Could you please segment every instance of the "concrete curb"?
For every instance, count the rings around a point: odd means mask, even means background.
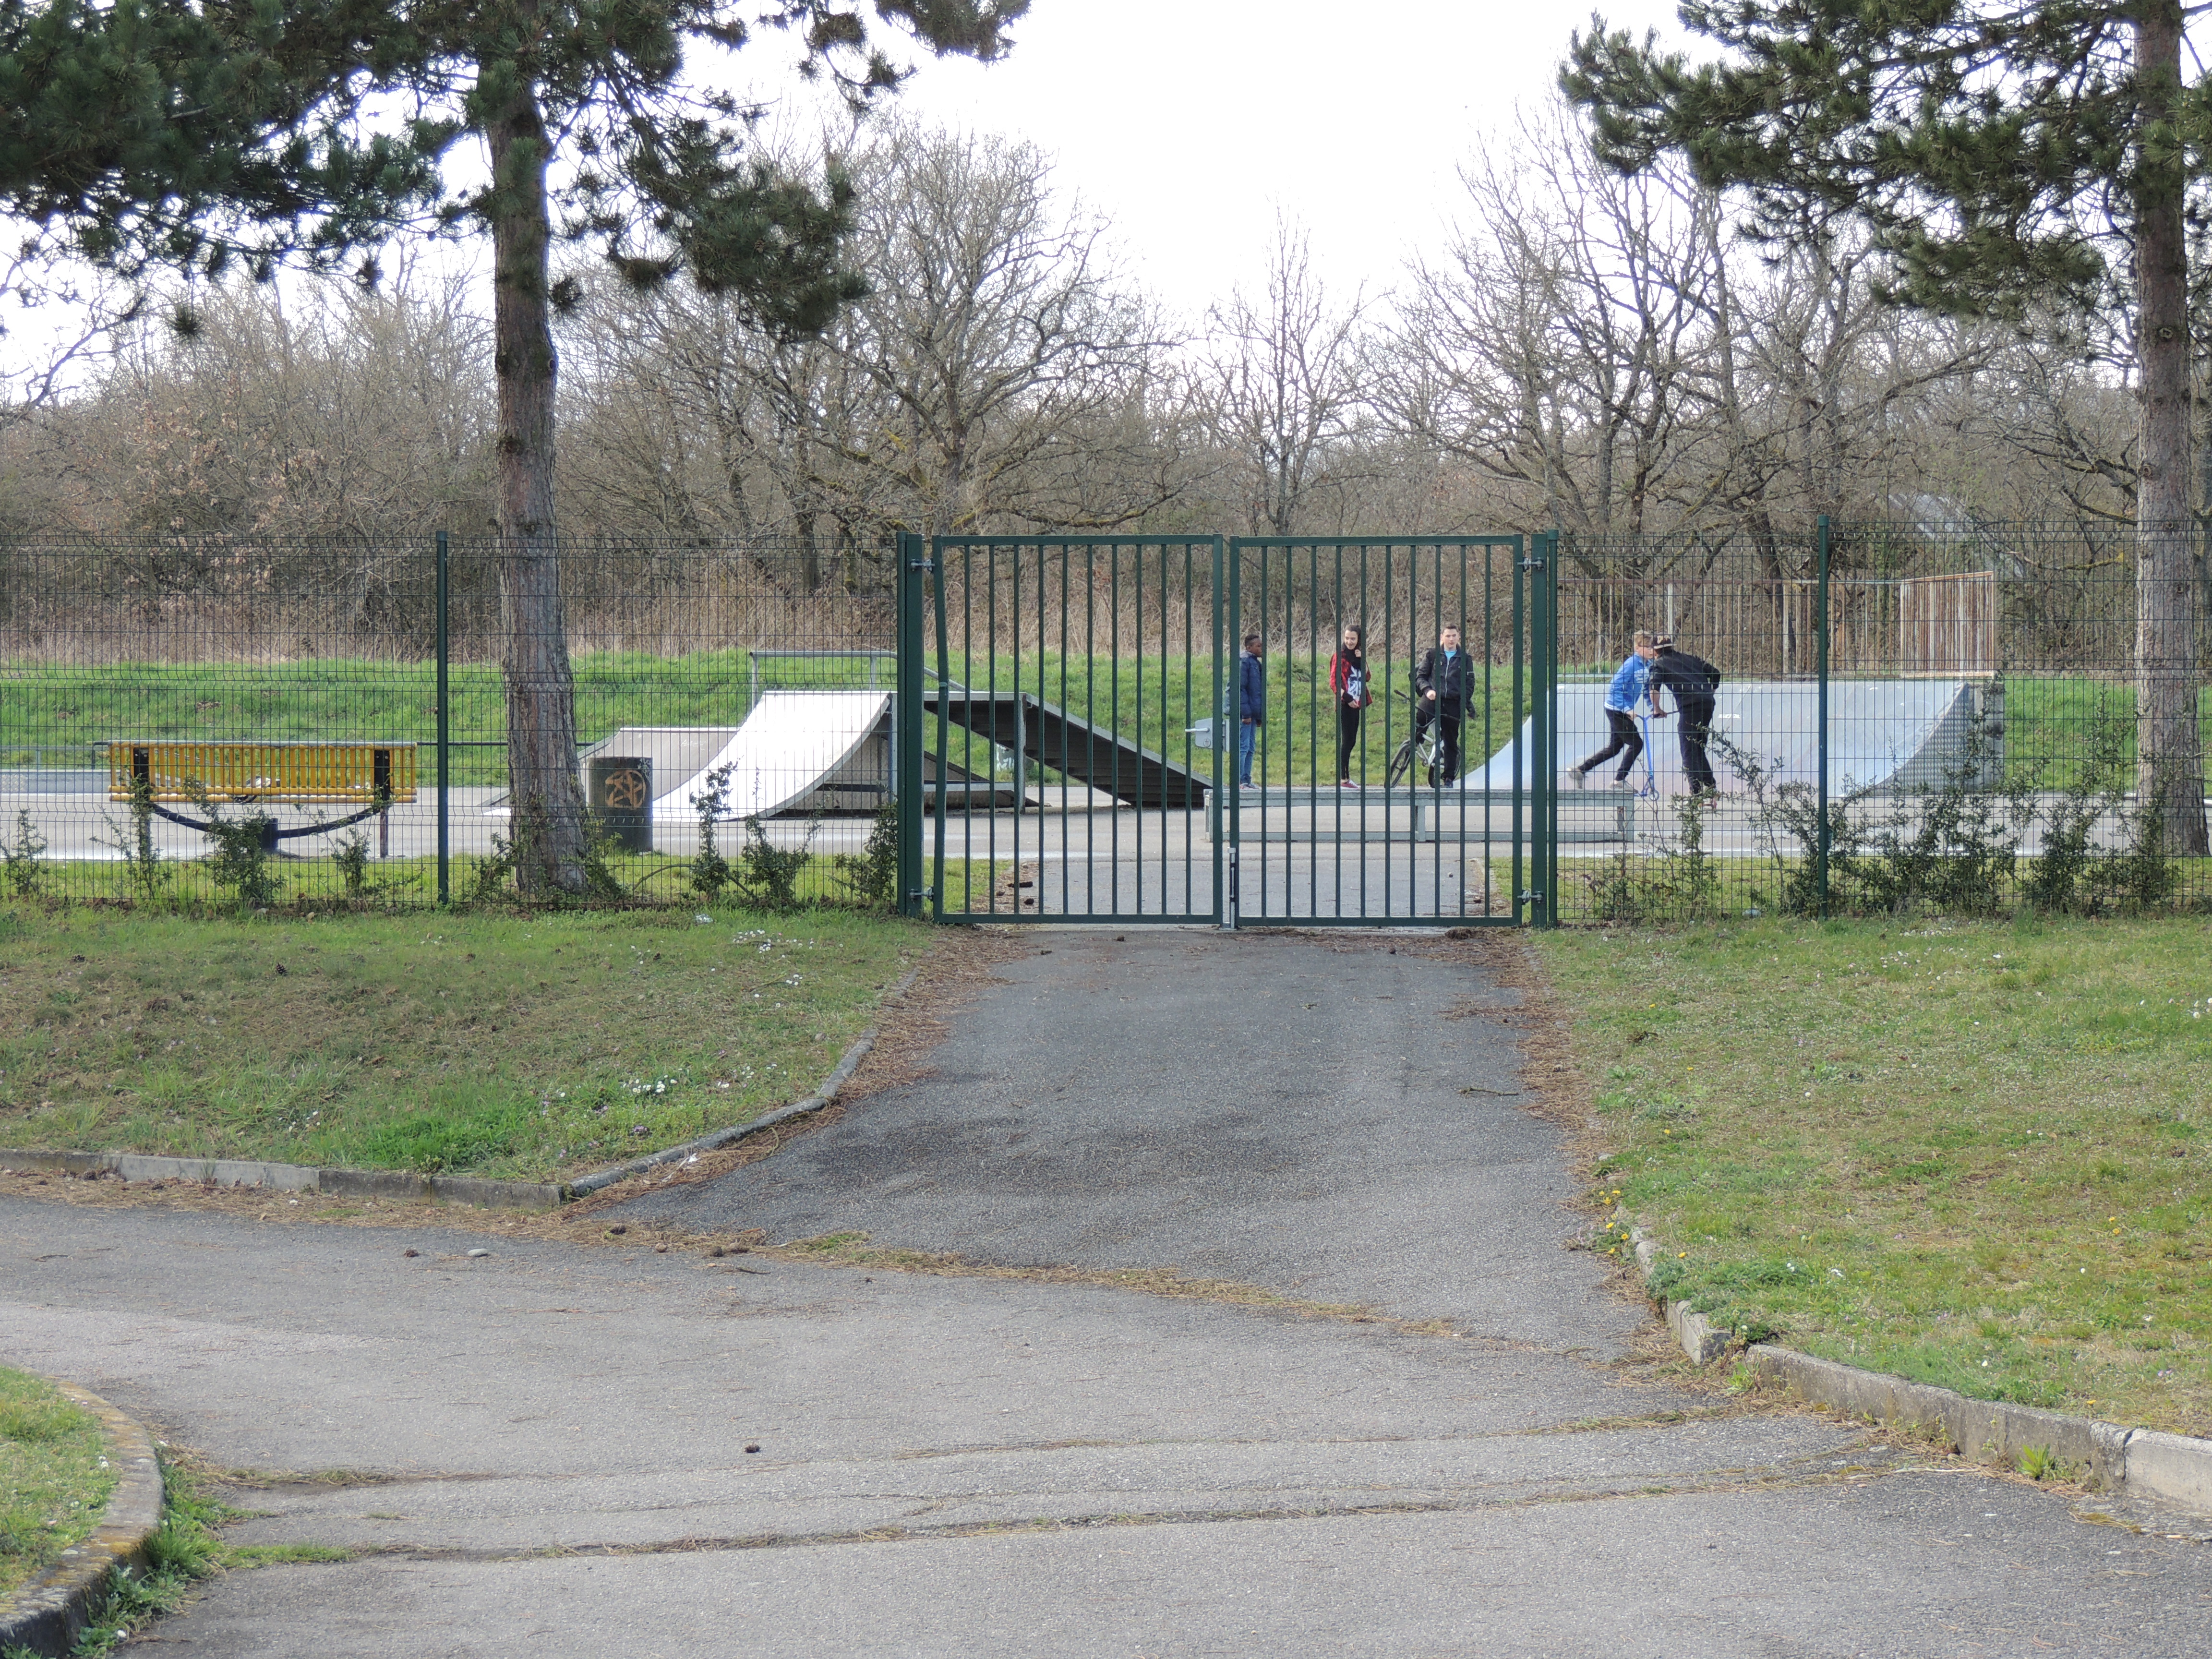
[[[1936,1434],[1951,1450],[1984,1462],[2018,1469],[2022,1452],[2034,1447],[2097,1486],[2155,1498],[2199,1515],[2212,1515],[2212,1440],[2172,1434],[2002,1402],[1972,1399],[1956,1392],[1761,1343],[1744,1348],[1745,1360],[1759,1376],[1809,1403],[1840,1409],[1870,1419]],[[1734,1341],[1733,1334],[1683,1303],[1654,1294],[1654,1297],[1685,1354],[1702,1365],[1721,1356]],[[1647,1237],[1620,1210],[1614,1218],[1627,1223],[1638,1267],[1649,1281],[1657,1252]]]
[[[262,1187],[278,1191],[317,1191],[324,1194],[463,1204],[491,1208],[551,1209],[564,1202],[565,1190],[560,1184],[507,1182],[408,1172],[323,1168],[238,1160],[188,1159],[128,1153],[0,1149],[0,1168],[46,1170],[80,1176],[112,1172],[128,1180],[178,1179],[224,1187]]]
[[[143,1430],[131,1419],[100,1397],[72,1383],[52,1378],[62,1393],[102,1419],[121,1476],[95,1531],[64,1552],[53,1565],[0,1604],[0,1650],[22,1648],[40,1655],[58,1656],[70,1652],[89,1624],[91,1610],[115,1576],[130,1574],[143,1565],[146,1540],[160,1526],[164,1490],[153,1445]]]
[[[625,1178],[728,1146],[829,1106],[876,1042],[881,1027],[872,1024],[847,1048],[836,1067],[814,1094],[742,1125],[722,1129],[631,1162],[592,1173],[568,1184],[565,1190],[569,1198],[589,1196]],[[897,1001],[914,983],[921,970],[919,964],[892,986],[883,1000],[887,1004]]]

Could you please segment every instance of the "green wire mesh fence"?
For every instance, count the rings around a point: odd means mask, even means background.
[[[1879,523],[1723,537],[1563,538],[1558,578],[1561,763],[1595,762],[1563,779],[1559,825],[1561,920],[1608,922],[1753,914],[1998,914],[2025,908],[2095,914],[2166,910],[2212,901],[2205,846],[2204,750],[2212,733],[2202,537],[2143,538],[2130,526]],[[1674,642],[1648,670],[1658,692],[1631,712],[1628,740],[1616,747],[1606,703],[1640,631]]]
[[[500,886],[507,832],[508,654],[543,665],[547,652],[517,653],[499,543],[457,538],[390,543],[179,537],[159,541],[17,540],[0,544],[0,828],[9,886],[19,895],[197,903],[424,905]],[[598,854],[620,896],[678,900],[691,893],[700,852],[720,852],[740,884],[750,818],[762,824],[756,862],[794,898],[835,896],[849,884],[893,789],[889,715],[896,639],[890,555],[880,547],[598,539],[561,545],[558,621],[569,669],[579,777],[591,794]],[[754,714],[805,724],[814,734],[803,755],[753,753],[740,735]]]

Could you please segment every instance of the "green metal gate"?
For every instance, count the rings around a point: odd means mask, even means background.
[[[1443,538],[1064,537],[902,538],[899,753],[902,887],[911,911],[955,922],[1030,921],[1283,926],[1508,926],[1546,920],[1554,758],[1549,752],[1548,538]],[[1460,778],[1411,738],[1442,736],[1450,716],[1416,720],[1415,667],[1446,620],[1461,624]],[[1341,714],[1331,669],[1347,625],[1363,628],[1370,703],[1354,723]],[[1261,635],[1261,714],[1249,729],[1241,718],[1242,641]],[[1250,787],[1239,787],[1239,734],[1251,731]]]

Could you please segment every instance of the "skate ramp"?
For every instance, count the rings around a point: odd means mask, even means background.
[[[1836,797],[1937,784],[1967,756],[1979,713],[1972,681],[1956,678],[1833,681],[1829,684],[1830,789]],[[1811,681],[1748,681],[1721,686],[1709,754],[1722,793],[1745,793],[1745,782],[1728,761],[1723,739],[1768,769],[1770,784],[1818,782],[1819,687]],[[1609,739],[1602,683],[1559,688],[1557,760],[1563,770],[1606,746]],[[1532,722],[1525,721],[1518,736],[1462,783],[1467,790],[1505,792],[1527,787]],[[1686,793],[1675,715],[1665,720],[1639,717],[1661,794]],[[1645,758],[1638,757],[1634,776],[1639,785],[1644,777]],[[1601,770],[1607,778],[1617,762],[1608,761]]]
[[[657,824],[695,822],[708,774],[726,765],[732,769],[723,817],[732,821],[776,815],[817,796],[831,796],[829,805],[849,805],[848,794],[880,799],[888,783],[890,692],[858,690],[806,691],[764,691],[740,726],[624,726],[581,751],[580,763],[600,755],[647,757],[653,762],[652,818]],[[487,815],[504,814],[503,796]]]
[[[890,693],[863,690],[772,690],[763,692],[741,726],[718,749],[688,773],[672,776],[665,788],[657,763],[653,814],[655,823],[696,821],[708,775],[725,766],[731,768],[725,818],[769,817],[834,785],[860,761],[870,743],[887,744]],[[626,728],[609,740],[608,752],[630,752],[617,746],[625,732],[653,732],[656,728]],[[886,778],[875,778],[878,796]]]

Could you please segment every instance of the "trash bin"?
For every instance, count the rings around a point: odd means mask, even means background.
[[[652,853],[652,759],[648,757],[592,757],[588,764],[587,789],[589,805],[617,847],[629,853]]]

